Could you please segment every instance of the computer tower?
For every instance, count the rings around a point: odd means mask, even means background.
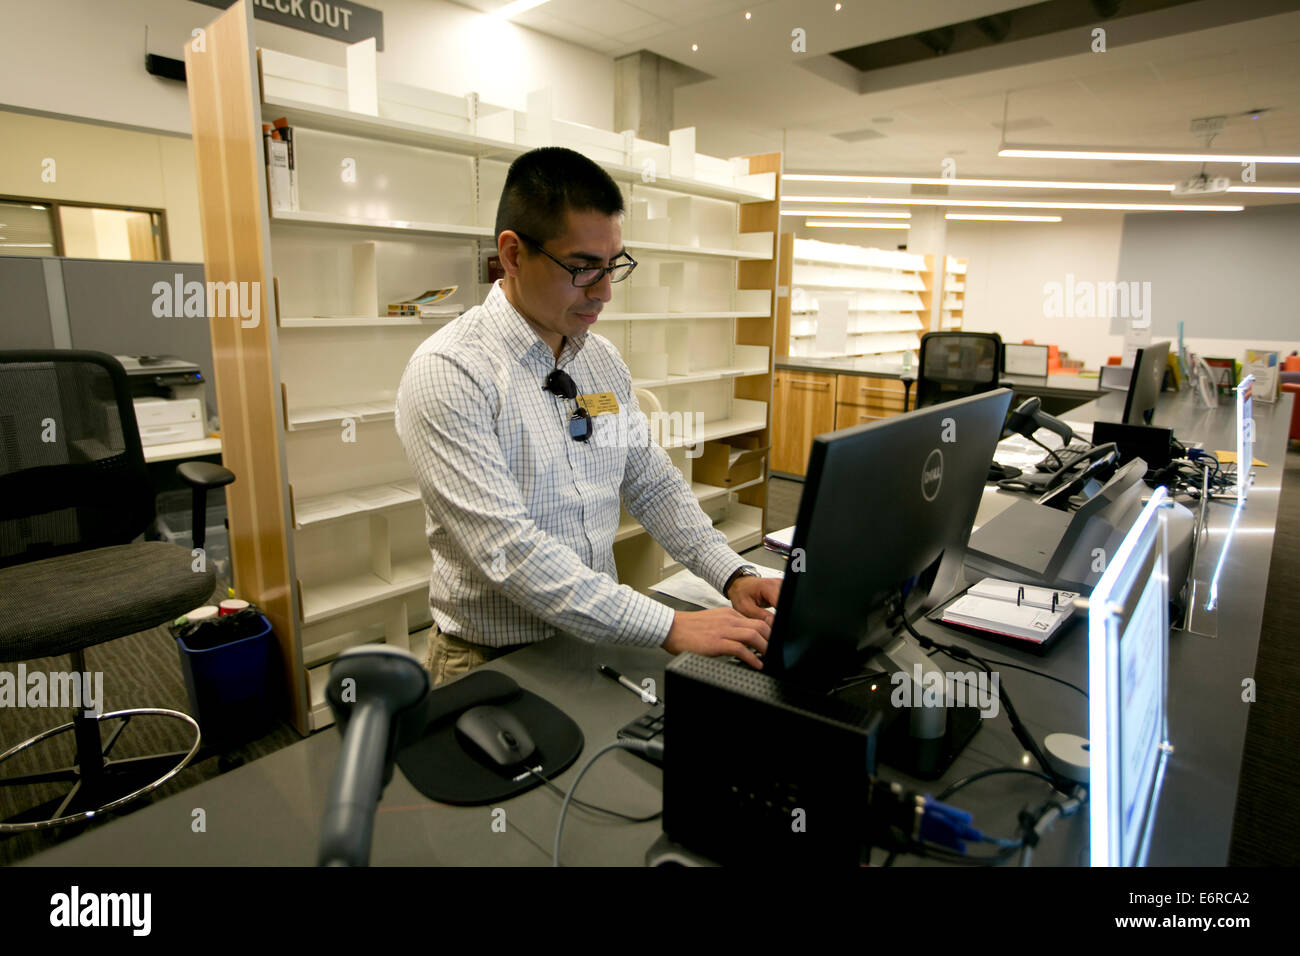
[[[687,653],[673,660],[666,669],[664,700],[666,704],[663,820],[668,839],[719,864],[859,865],[865,845],[868,782],[875,769],[877,716],[843,702],[810,694],[743,665]]]

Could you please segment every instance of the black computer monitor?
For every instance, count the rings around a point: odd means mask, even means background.
[[[962,557],[984,488],[990,459],[1000,436],[1013,393],[1000,389],[815,437],[796,526],[764,667],[766,672],[814,688],[825,689],[860,668],[869,652],[899,638],[901,623],[888,621],[897,594],[906,591],[905,609],[911,618],[925,606],[943,599],[959,584]]]
[[[1132,376],[1126,398],[1123,416],[1124,424],[1147,425],[1151,424],[1167,365],[1170,343],[1165,341],[1151,344],[1137,351]]]

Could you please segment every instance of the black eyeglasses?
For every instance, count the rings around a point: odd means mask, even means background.
[[[574,441],[585,442],[590,439],[593,432],[593,426],[590,414],[577,398],[578,392],[576,384],[567,373],[557,368],[549,373],[542,387],[546,391],[569,400],[578,400],[578,407],[568,422],[569,435]]]
[[[545,250],[537,240],[516,231],[516,235],[527,242],[571,274],[574,287],[585,288],[596,284],[608,273],[612,282],[620,282],[627,278],[638,264],[626,251],[619,254],[627,261],[619,261],[607,267],[596,267],[592,266],[576,267],[567,265]]]

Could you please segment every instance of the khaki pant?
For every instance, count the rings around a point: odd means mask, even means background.
[[[431,673],[433,686],[437,686],[454,679],[479,666],[517,649],[523,645],[514,645],[503,647],[493,647],[471,643],[441,632],[435,623],[430,632],[428,653],[424,665]]]

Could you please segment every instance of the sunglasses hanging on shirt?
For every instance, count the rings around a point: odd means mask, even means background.
[[[568,422],[569,435],[574,441],[587,442],[593,433],[593,423],[589,413],[577,398],[578,394],[577,386],[568,374],[557,368],[549,373],[542,387],[546,391],[568,400],[578,400],[578,407]]]

